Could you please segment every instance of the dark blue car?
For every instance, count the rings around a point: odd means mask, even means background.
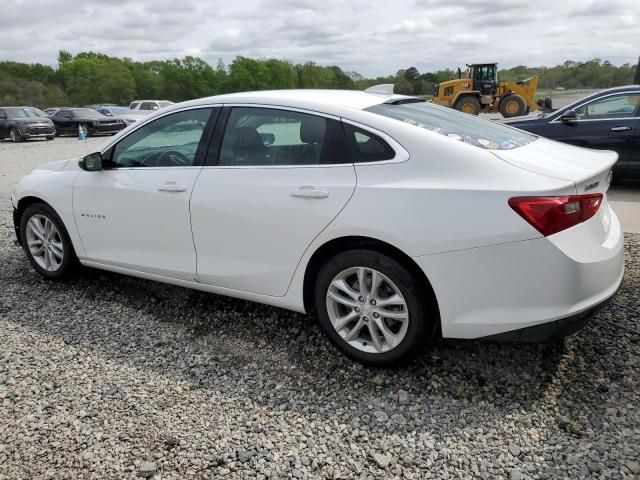
[[[614,168],[614,174],[618,177],[631,177],[640,178],[640,84],[603,90],[551,113],[543,114],[537,117],[518,118],[506,120],[502,123],[551,139],[587,148],[611,150],[618,152],[619,159]]]

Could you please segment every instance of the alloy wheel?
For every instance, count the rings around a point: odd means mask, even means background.
[[[28,220],[26,228],[26,240],[29,251],[34,259],[40,267],[49,272],[53,272],[59,269],[64,259],[64,247],[61,234],[52,220],[45,216],[40,214],[35,214]]]
[[[340,337],[352,347],[367,353],[382,353],[390,351],[400,344],[406,335],[409,322],[409,313],[406,301],[398,287],[386,276],[374,269],[366,267],[353,267],[343,271],[334,277],[329,286],[326,296],[327,310],[331,324]]]

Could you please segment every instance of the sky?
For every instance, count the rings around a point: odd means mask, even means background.
[[[494,60],[505,68],[517,65],[553,66],[568,60],[583,61],[597,57],[615,64],[636,63],[640,52],[640,0],[354,0],[5,0],[0,11],[0,59],[55,65],[58,51],[62,49],[75,53],[89,50],[137,60],[166,59],[191,55],[201,57],[215,66],[220,58],[228,64],[237,56],[283,59],[298,62],[312,61],[322,65],[337,65],[346,71],[356,71],[367,77],[383,76],[414,65],[421,73]]]

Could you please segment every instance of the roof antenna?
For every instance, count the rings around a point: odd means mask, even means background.
[[[394,84],[379,84],[370,87],[365,90],[366,93],[369,93],[385,95],[394,95]]]

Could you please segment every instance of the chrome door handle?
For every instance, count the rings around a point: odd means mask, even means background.
[[[181,186],[174,183],[176,182],[168,182],[166,183],[158,186],[157,189],[158,191],[167,192],[183,192],[187,191],[187,187],[185,186]]]
[[[631,130],[631,127],[625,126],[618,126],[610,128],[610,131],[614,132],[627,131]]]
[[[315,187],[311,186],[302,186],[289,194],[293,197],[300,198],[323,199],[329,197],[329,192],[320,188]]]

